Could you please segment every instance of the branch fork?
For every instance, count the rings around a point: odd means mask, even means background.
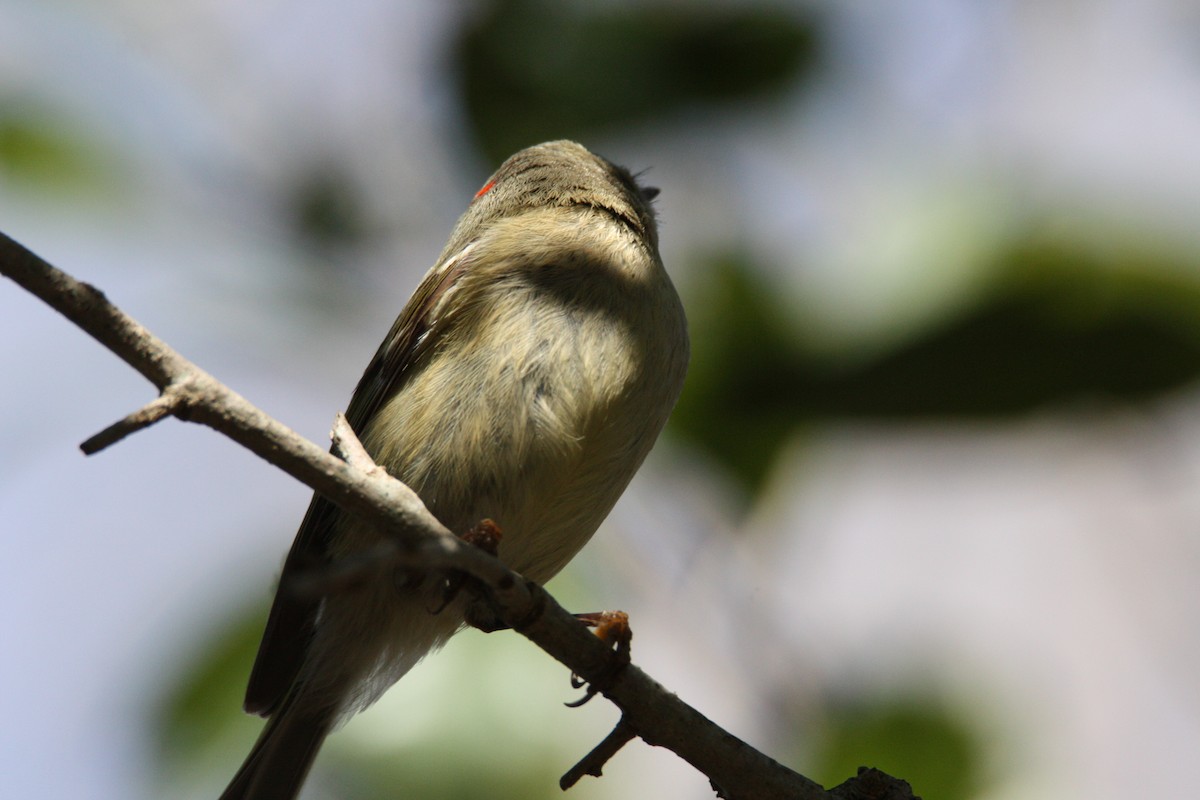
[[[180,416],[187,405],[187,380],[170,383],[156,399],[111,425],[83,442],[79,447],[85,455],[93,455],[130,435],[150,426],[169,415]]]

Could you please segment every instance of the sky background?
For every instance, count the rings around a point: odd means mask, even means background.
[[[371,354],[475,191],[509,152],[546,139],[572,137],[658,185],[662,254],[690,316],[694,353],[686,394],[663,440],[597,537],[550,588],[571,609],[621,608],[632,614],[636,662],[730,731],[819,782],[840,783],[865,763],[909,779],[925,798],[1115,798],[1177,795],[1179,770],[1200,748],[1200,195],[1200,10],[1185,0],[822,2],[228,2],[0,0],[0,229],[109,297],[163,339],[279,420],[321,443]],[[0,283],[0,632],[0,795],[42,798],[215,798],[247,752],[261,724],[240,714],[240,699],[281,561],[310,492],[218,435],[170,419],[90,459],[77,444],[153,397],[148,383],[32,297]],[[566,671],[514,635],[465,632],[327,742],[304,797],[558,797],[557,779],[616,723],[616,710],[597,701],[574,711]],[[711,797],[706,781],[673,755],[634,742],[569,798]]]

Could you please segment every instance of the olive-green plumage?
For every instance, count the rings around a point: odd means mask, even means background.
[[[496,521],[503,533],[499,555],[508,565],[536,582],[548,581],[584,545],[607,515],[653,445],[680,393],[689,353],[684,312],[659,256],[651,190],[641,188],[630,174],[572,142],[556,141],[519,151],[502,165],[459,220],[445,249],[413,295],[369,365],[350,402],[346,416],[375,460],[416,491],[444,525],[460,534],[486,517]],[[464,624],[460,602],[435,615],[434,577],[415,580],[381,572],[361,586],[315,600],[278,592],[246,694],[246,710],[270,717],[265,731],[221,800],[288,800],[295,797],[323,739],[337,724],[375,700],[429,651],[439,646]],[[282,586],[292,573],[363,551],[375,542],[377,533],[315,495],[285,564]]]

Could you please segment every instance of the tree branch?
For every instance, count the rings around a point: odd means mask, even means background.
[[[163,418],[179,411],[185,400],[183,393],[172,389],[172,384],[168,386],[159,397],[83,442],[79,447],[85,455],[92,455],[119,441],[127,436],[151,425]]]
[[[560,779],[560,789],[567,790],[587,774],[596,777],[602,776],[602,767],[626,744],[637,736],[636,731],[622,718],[612,731],[592,750]]]
[[[506,568],[499,560],[454,536],[427,509],[416,494],[373,462],[342,419],[335,425],[334,449],[342,459],[311,443],[261,411],[176,352],[110,302],[101,291],[60,271],[0,232],[0,271],[53,307],[151,381],[161,396],[82,443],[83,452],[92,454],[169,415],[203,424],[229,437],[349,511],[375,523],[381,532],[380,547],[362,557],[375,566],[382,560],[408,565],[467,573],[483,587],[500,620],[524,635],[614,703],[622,712],[621,724],[563,779],[599,773],[601,765],[634,736],[677,753],[710,779],[719,796],[731,800],[842,798],[900,800],[913,797],[907,783],[868,769],[830,793],[723,730],[636,667],[620,659],[610,645],[591,633],[541,588]],[[340,563],[298,590],[336,592],[340,580],[353,577],[355,563]]]

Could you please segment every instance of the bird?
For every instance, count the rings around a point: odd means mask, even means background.
[[[641,186],[638,177],[572,141],[558,140],[526,148],[506,159],[473,197],[441,253],[400,313],[359,380],[345,417],[375,462],[415,491],[440,522],[460,536],[487,518],[502,532],[497,555],[507,566],[538,584],[551,579],[582,548],[611,510],[655,443],[680,395],[690,356],[685,310],[659,256],[654,187]],[[267,718],[265,728],[220,800],[291,800],[297,796],[327,735],[372,703],[426,655],[464,626],[465,597],[439,603],[446,581],[432,572],[382,565],[354,584],[316,596],[288,590],[296,577],[366,552],[379,543],[379,531],[315,493],[286,560],[247,687],[244,710]]]

